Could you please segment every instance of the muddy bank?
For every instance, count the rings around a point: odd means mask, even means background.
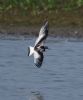
[[[10,25],[12,26],[0,26],[0,36],[8,35],[12,35],[16,36],[20,35],[27,36],[29,35],[34,36],[39,34],[39,29],[40,31],[41,26],[16,26]],[[83,28],[81,27],[49,27],[49,34],[50,36],[59,37],[71,37],[76,38],[74,37],[79,38],[83,38]]]
[[[27,12],[26,15],[21,15],[19,11],[17,13],[15,9],[15,14],[13,10],[13,12],[8,11],[4,13],[0,13],[0,36],[7,35],[25,35],[23,36],[32,35],[36,35],[38,34],[41,27],[45,19],[47,19],[49,22],[49,34],[56,37],[58,36],[63,37],[76,37],[80,38],[83,37],[83,8],[81,8],[71,11],[58,10],[50,11],[43,11],[36,14],[30,13],[32,12]]]

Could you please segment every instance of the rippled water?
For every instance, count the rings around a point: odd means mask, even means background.
[[[27,47],[35,42],[35,38],[34,37],[22,38],[14,38],[10,37],[12,38],[4,38],[0,39],[0,100],[29,100],[30,92],[33,91],[40,91],[44,97],[45,100],[82,100],[83,98],[83,41],[77,40],[60,39],[52,38],[48,38],[46,45],[48,45],[49,49],[45,54],[45,56],[43,64],[41,68],[40,69],[35,67],[33,63],[33,57],[28,57],[27,54]]]

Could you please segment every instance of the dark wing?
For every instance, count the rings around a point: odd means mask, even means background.
[[[48,22],[46,22],[42,27],[40,30],[39,35],[35,43],[35,46],[33,47],[38,47],[39,45],[43,44],[45,39],[47,38],[48,34]]]
[[[41,52],[37,50],[35,50],[34,55],[34,63],[39,69],[41,67],[43,60],[44,57],[42,52]]]

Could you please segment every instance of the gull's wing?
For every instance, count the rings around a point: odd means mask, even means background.
[[[41,52],[37,50],[35,50],[34,55],[34,63],[39,69],[41,67],[43,60],[44,57],[42,52]]]
[[[48,22],[46,22],[41,28],[39,34],[39,35],[35,43],[35,46],[33,47],[37,47],[42,44],[43,44],[48,35]]]

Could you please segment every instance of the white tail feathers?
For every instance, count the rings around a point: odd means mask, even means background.
[[[29,56],[33,55],[34,51],[34,47],[30,46],[29,48],[29,52],[28,56]]]

